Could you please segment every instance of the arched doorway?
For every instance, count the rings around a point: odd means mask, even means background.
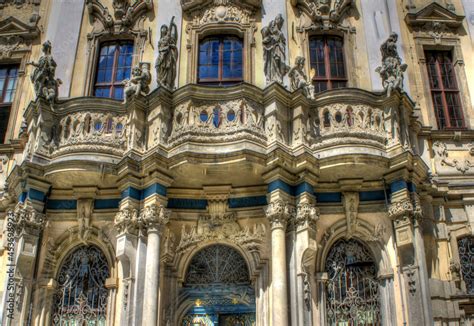
[[[63,262],[56,279],[58,285],[53,298],[53,306],[52,325],[90,325],[99,326],[106,325],[106,318],[108,291],[105,287],[105,282],[110,274],[108,263],[104,253],[96,246],[91,245],[87,246],[80,246],[69,254]]]
[[[326,260],[326,269],[329,279],[327,286],[326,299],[326,314],[327,324],[331,326],[337,326],[341,325],[350,326],[354,325],[367,326],[374,326],[382,324],[380,306],[379,283],[377,279],[377,269],[372,256],[367,247],[357,240],[351,239],[350,240],[340,239],[331,247]]]
[[[246,262],[239,252],[230,246],[222,245],[213,245],[200,250],[194,255],[188,267],[181,295],[185,297],[187,302],[192,304],[182,321],[182,326],[251,326],[255,325],[255,295],[252,287]]]

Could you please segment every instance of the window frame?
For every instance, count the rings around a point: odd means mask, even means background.
[[[346,42],[344,37],[340,35],[332,34],[309,34],[308,37],[308,46],[309,60],[307,60],[309,65],[309,71],[312,71],[313,63],[311,60],[313,48],[311,47],[312,39],[322,39],[324,42],[324,58],[325,76],[317,76],[316,73],[312,77],[311,81],[315,87],[315,92],[318,93],[325,91],[348,87],[349,82],[347,64]],[[331,77],[331,63],[329,47],[328,42],[329,39],[338,39],[342,42],[342,46],[341,50],[343,57],[343,61],[344,77]],[[344,87],[333,88],[333,82],[346,82]],[[326,89],[321,91],[320,92],[317,83],[326,82]]]
[[[118,67],[118,59],[119,55],[118,46],[114,51],[114,58],[112,66],[112,81],[110,82],[98,84],[97,80],[98,76],[99,68],[99,62],[102,48],[106,46],[112,45],[116,45],[132,44],[132,62],[130,68],[130,75],[134,66],[135,46],[135,41],[124,37],[124,39],[119,39],[105,40],[98,43],[97,51],[94,69],[94,73],[91,84],[91,96],[99,98],[105,98],[117,100],[122,100],[124,99],[116,99],[113,95],[114,91],[117,87],[121,86],[123,87],[122,81],[116,82],[115,78]],[[109,87],[110,96],[106,97],[99,97],[95,95],[96,89],[106,89],[107,85],[111,85]]]
[[[197,83],[202,85],[225,86],[231,86],[240,83],[244,82],[245,57],[244,53],[245,51],[245,47],[244,40],[240,37],[236,35],[230,34],[216,34],[212,35],[209,35],[200,39],[197,48],[197,68],[196,70],[197,74],[196,79]],[[199,76],[201,53],[201,45],[206,41],[211,41],[212,39],[219,40],[219,48],[218,75],[217,79],[213,78],[201,79]],[[223,74],[224,64],[223,60],[224,48],[224,39],[232,39],[239,40],[241,45],[241,69],[242,73],[240,78],[223,78]]]
[[[17,91],[19,82],[20,74],[20,63],[0,63],[0,69],[7,69],[7,74],[5,80],[3,89],[0,95],[0,111],[7,111],[6,116],[5,130],[0,130],[0,144],[5,144],[6,140],[9,123],[11,117],[13,104]],[[10,79],[9,73],[13,69],[17,69],[16,77],[13,94],[12,94],[10,102],[3,102],[7,91],[7,86]]]
[[[454,65],[453,55],[452,51],[443,49],[424,49],[424,55],[426,66],[426,72],[428,76],[428,85],[430,92],[433,110],[434,112],[437,124],[439,130],[462,130],[466,129],[466,123],[464,113],[463,104],[461,99],[459,85],[456,72]],[[451,73],[449,77],[453,81],[455,88],[447,89],[444,84],[442,76],[442,66],[444,62],[442,63],[438,60],[441,55],[445,58],[444,54],[448,53],[451,67]],[[459,106],[459,111],[455,113],[461,117],[455,120],[461,120],[461,126],[452,126],[452,122],[450,116],[447,98],[447,94],[454,94]],[[436,103],[434,94],[441,94],[442,112],[444,119],[444,126],[442,126],[439,117],[438,107]],[[429,59],[428,54],[429,54],[434,58],[435,62],[436,76],[431,75]],[[435,89],[432,85],[435,78],[439,87]]]

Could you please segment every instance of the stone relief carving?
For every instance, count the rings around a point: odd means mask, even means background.
[[[125,85],[124,90],[125,95],[124,102],[125,104],[133,97],[140,96],[138,95],[146,96],[150,91],[149,85],[151,81],[150,64],[143,62],[136,66],[132,70],[132,78],[129,80],[127,79],[122,82]]]
[[[353,2],[352,0],[291,0],[293,5],[301,7],[304,11],[308,13],[312,19],[319,22],[326,21],[335,22],[335,23],[339,22],[342,16],[351,6]]]
[[[368,234],[363,237],[363,240],[367,242],[383,242],[383,239],[387,230],[386,231],[386,226],[381,222],[374,226],[374,228],[373,233]]]
[[[277,228],[281,228],[285,229],[288,221],[293,221],[296,216],[296,210],[294,206],[287,202],[280,199],[270,202],[268,206],[264,209],[266,217],[267,217],[271,225],[272,229]]]
[[[356,229],[357,224],[357,220],[359,201],[359,192],[343,192],[343,205],[345,210],[346,220],[346,225],[347,229],[346,236],[347,238],[351,238],[354,234]]]
[[[171,212],[168,208],[167,210],[163,205],[156,204],[152,204],[145,207],[141,212],[139,217],[139,221],[141,225],[148,230],[152,229],[156,229],[161,232],[166,224],[168,224],[170,218]]]
[[[433,149],[435,156],[442,166],[448,166],[456,168],[460,172],[464,174],[474,165],[470,160],[466,159],[464,161],[460,161],[456,159],[450,159],[448,156],[448,152],[446,144],[440,141],[435,141],[433,144]]]
[[[10,36],[0,37],[0,57],[1,59],[5,58],[9,58],[11,57],[13,52],[19,49],[25,45],[24,43],[24,39],[20,36],[16,35],[12,35]]]
[[[28,199],[23,203],[18,203],[14,210],[15,222],[15,230],[18,236],[24,233],[29,233],[33,230],[39,231],[43,229],[46,223],[46,219],[44,214],[40,213],[36,210]]]
[[[275,114],[272,115],[267,117],[265,122],[266,128],[266,134],[269,142],[272,142],[276,141],[285,142],[285,134],[284,136],[282,125],[280,121],[276,116]]]
[[[31,80],[34,84],[34,88],[37,98],[42,98],[49,102],[51,105],[57,102],[58,90],[59,85],[63,82],[55,77],[55,71],[57,65],[52,56],[51,51],[52,47],[50,41],[45,41],[47,42],[43,43],[42,50],[43,53],[38,62],[30,62],[27,64],[33,65],[35,68],[31,75]]]
[[[155,68],[157,73],[157,78],[158,84],[171,90],[175,88],[175,81],[177,72],[176,67],[178,56],[178,50],[177,46],[178,34],[177,27],[174,21],[175,16],[173,16],[169,25],[161,25],[161,37],[158,43],[158,50],[159,54],[155,64]]]
[[[116,214],[114,221],[114,225],[119,235],[120,234],[129,233],[134,234],[139,228],[139,213],[137,209],[129,207],[122,209]]]
[[[217,141],[221,142],[235,140],[241,138],[243,135],[261,143],[265,140],[263,125],[263,107],[252,101],[244,99],[237,100],[201,103],[199,102],[188,101],[177,106],[175,109],[172,121],[172,129],[168,141],[172,145],[191,140],[204,142]]]
[[[295,66],[289,70],[288,75],[290,79],[290,86],[292,91],[295,91],[301,89],[303,90],[303,93],[308,99],[313,100],[314,98],[314,87],[308,79],[304,69],[305,65],[305,57],[298,56],[295,61]]]
[[[382,45],[380,49],[382,56],[382,66],[379,66],[376,70],[380,75],[382,79],[383,87],[387,93],[387,97],[391,96],[392,91],[396,90],[403,91],[403,82],[404,76],[403,74],[407,68],[407,64],[402,64],[401,59],[398,53],[397,46],[398,35],[395,33],[391,33],[389,37]]]
[[[320,213],[318,208],[311,204],[307,203],[302,203],[297,206],[295,221],[295,224],[298,230],[299,229],[307,227],[313,230],[316,230],[316,224],[320,217]]]
[[[400,217],[409,216],[413,213],[413,205],[410,199],[404,199],[404,200],[392,203],[389,207],[388,214],[391,219],[396,220],[394,219],[399,219]]]
[[[288,73],[289,67],[286,63],[286,39],[282,30],[284,22],[283,16],[279,13],[274,20],[270,21],[269,25],[261,29],[264,55],[264,71],[267,83],[276,82],[282,84],[284,76]]]
[[[90,221],[92,216],[94,205],[94,199],[77,199],[77,209],[78,231],[78,235],[79,239],[85,243],[89,237],[90,229]]]

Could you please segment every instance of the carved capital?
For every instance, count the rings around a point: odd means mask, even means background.
[[[25,233],[29,234],[33,233],[36,234],[43,229],[46,223],[45,215],[37,211],[31,204],[28,200],[23,203],[19,203],[16,207],[14,211],[15,223],[15,227],[17,235],[20,235]]]
[[[162,232],[163,228],[169,221],[171,211],[167,209],[162,205],[157,204],[153,204],[148,206],[143,209],[140,215],[140,224],[144,226],[148,231],[156,232]]]
[[[296,215],[296,211],[295,207],[290,204],[289,203],[279,199],[271,202],[265,209],[265,213],[270,222],[272,230],[279,228],[286,229],[287,223],[290,219],[294,219]]]
[[[404,200],[393,203],[389,206],[388,213],[389,217],[394,220],[400,219],[401,217],[406,216],[410,216],[413,212],[414,208],[412,202],[408,199],[404,199]]]
[[[309,228],[316,231],[316,224],[320,217],[320,213],[319,208],[315,207],[315,206],[308,203],[302,203],[297,206],[297,210],[296,214],[295,223],[297,229]]]
[[[118,234],[129,233],[135,233],[139,229],[139,225],[138,210],[134,208],[129,207],[123,209],[119,211],[115,217],[114,223],[114,227],[116,228]]]

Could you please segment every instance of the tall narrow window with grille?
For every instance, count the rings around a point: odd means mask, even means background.
[[[97,66],[94,89],[94,96],[99,97],[103,97],[117,99],[123,99],[124,95],[124,88],[123,81],[126,79],[130,79],[133,57],[133,42],[129,41],[122,41],[118,42],[109,42],[101,44]]]
[[[450,51],[425,51],[425,55],[429,78],[431,94],[435,113],[439,129],[463,129],[465,126],[457,81]]]
[[[466,285],[466,290],[468,294],[474,294],[474,237],[468,237],[464,237],[458,240],[458,245],[459,255],[461,266],[461,274],[464,281]]]
[[[13,100],[17,84],[18,74],[18,65],[0,65],[0,144],[5,142],[6,133]]]
[[[324,35],[325,36],[315,36],[310,38],[309,46],[310,52],[310,61],[311,69],[314,69],[315,73],[313,77],[313,82],[316,92],[321,92],[327,90],[347,87],[347,79],[345,63],[343,41],[341,37]]]

